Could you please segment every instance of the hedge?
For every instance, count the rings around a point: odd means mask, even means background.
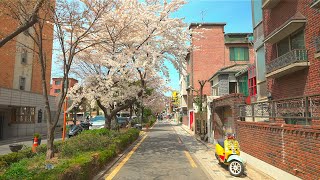
[[[64,143],[60,143],[57,147],[57,153],[60,154],[48,162],[54,166],[54,168],[50,170],[45,169],[46,160],[45,159],[45,153],[41,153],[36,156],[23,158],[18,161],[15,158],[15,163],[9,163],[12,165],[6,169],[2,175],[0,173],[0,179],[73,179],[89,179],[95,176],[95,174],[99,172],[104,165],[109,162],[120,152],[126,148],[139,137],[139,130],[135,129],[129,129],[128,131],[123,133],[109,132],[102,130],[91,130],[77,136],[70,139]],[[80,138],[86,138],[88,139],[78,145],[80,150],[71,151],[72,149],[69,151],[65,149],[68,147],[77,148],[76,145],[79,141]],[[83,146],[88,143],[93,147],[85,147]],[[91,142],[96,142],[96,144],[86,141],[91,138]],[[107,143],[106,139],[109,139]]]

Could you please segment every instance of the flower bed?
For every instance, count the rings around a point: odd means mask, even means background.
[[[74,137],[63,143],[56,143],[55,151],[56,151],[55,157],[49,161],[45,160],[45,152],[46,148],[44,144],[38,147],[38,155],[24,153],[30,151],[30,149],[25,150],[20,153],[18,157],[14,156],[11,160],[7,157],[12,156],[6,154],[7,158],[1,161],[0,162],[4,162],[0,176],[0,179],[89,179],[96,175],[106,163],[110,162],[115,156],[126,148],[139,137],[139,131],[136,129],[129,129],[128,131],[120,133],[115,132],[104,129],[97,130],[86,131],[79,135]],[[47,164],[50,164],[54,168],[49,170],[45,169]]]

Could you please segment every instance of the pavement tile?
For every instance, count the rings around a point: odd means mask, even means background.
[[[206,143],[206,145],[205,145],[194,138],[193,133],[194,132],[187,132],[190,131],[189,129],[182,126],[183,125],[177,126],[176,124],[172,124],[175,126],[173,126],[177,134],[178,134],[188,150],[190,151],[190,155],[191,153],[203,167],[212,178],[213,179],[240,179],[238,178],[230,175],[229,171],[225,168],[221,166],[218,164],[218,160],[216,160],[214,153],[214,146],[215,145]],[[248,165],[247,164],[246,169],[247,176],[244,176],[240,178],[243,179],[262,179],[267,180],[272,178],[259,171],[254,169],[252,166]]]

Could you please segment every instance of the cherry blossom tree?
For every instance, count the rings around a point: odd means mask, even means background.
[[[104,112],[106,119],[106,127],[110,128],[111,119],[120,111],[129,107],[137,101],[146,96],[147,89],[152,89],[161,84],[158,80],[162,77],[168,78],[169,74],[168,70],[165,64],[167,62],[171,63],[178,69],[180,65],[185,63],[184,58],[187,54],[189,38],[189,31],[182,19],[176,18],[171,18],[172,14],[185,4],[185,0],[173,0],[169,2],[157,0],[134,1],[130,0],[118,0],[112,10],[104,13],[96,25],[101,27],[97,33],[91,35],[88,38],[94,41],[100,41],[100,43],[85,50],[77,56],[77,64],[75,72],[80,75],[85,74],[85,78],[83,84],[75,87],[70,94],[75,103],[79,102],[82,98],[86,98],[94,104],[96,102]],[[116,108],[113,104],[117,104]]]
[[[94,41],[88,37],[97,32],[96,24],[104,12],[112,9],[114,5],[113,0],[60,0],[38,1],[24,1],[14,1],[8,8],[11,16],[23,26],[16,31],[18,31],[29,26],[29,31],[24,32],[33,40],[34,44],[33,48],[23,42],[17,42],[21,46],[33,52],[37,58],[37,62],[40,66],[41,76],[41,80],[47,120],[47,152],[46,156],[48,160],[54,156],[53,145],[55,129],[59,120],[63,105],[68,89],[69,84],[68,83],[69,72],[74,60],[75,56],[86,49],[100,42]],[[50,104],[48,91],[50,80],[48,77],[48,63],[51,63],[51,57],[49,57],[51,49],[46,48],[44,44],[52,43],[52,39],[49,39],[46,33],[54,31],[54,38],[57,40],[59,56],[55,63],[61,64],[62,76],[62,88],[56,104]],[[51,111],[51,106],[57,106],[57,112],[53,115]],[[30,25],[27,26],[23,25],[26,23]]]

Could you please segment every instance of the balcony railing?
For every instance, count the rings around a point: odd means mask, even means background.
[[[314,41],[315,45],[316,53],[320,53],[320,36],[319,36],[315,38]]]
[[[280,118],[285,120],[287,124],[310,124],[310,120],[320,120],[320,94],[315,95],[290,98],[276,100],[272,100],[267,102],[263,102],[253,103],[249,105],[239,105],[239,117],[243,117],[243,118],[247,117],[255,119],[256,118],[267,120]]]
[[[266,69],[267,73],[269,73],[287,66],[298,62],[308,62],[307,50],[303,49],[295,49],[297,50],[293,50],[275,59],[267,65]]]

